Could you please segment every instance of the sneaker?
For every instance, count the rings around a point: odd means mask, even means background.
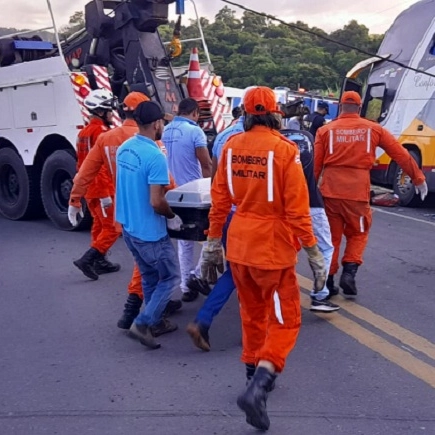
[[[161,345],[155,341],[150,329],[147,325],[141,325],[133,323],[129,330],[129,335],[134,338],[138,339],[142,345],[146,346],[152,349],[157,349],[161,347]]]
[[[338,311],[340,308],[339,306],[333,303],[326,299],[321,300],[319,301],[313,298],[312,297],[310,311],[317,312],[323,312],[325,313]]]
[[[201,279],[196,277],[194,274],[191,274],[186,283],[187,287],[192,291],[198,292],[204,295],[204,296],[208,296],[210,294],[211,290],[211,289],[207,281]]]
[[[209,338],[208,329],[205,325],[198,323],[192,322],[188,324],[187,329],[188,334],[190,335],[193,341],[195,346],[204,351],[208,352],[211,348]]]
[[[150,327],[151,334],[155,337],[156,337],[160,336],[164,334],[173,332],[178,329],[178,327],[175,323],[171,323],[168,319],[162,319],[160,322],[155,325]]]
[[[182,301],[180,300],[170,300],[166,306],[166,307],[162,315],[162,317],[167,317],[173,314],[177,311],[181,309],[182,305]]]
[[[182,301],[185,302],[192,302],[197,299],[197,298],[199,294],[197,291],[190,290],[186,292],[183,292]]]

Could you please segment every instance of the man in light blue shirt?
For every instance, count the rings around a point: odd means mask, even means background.
[[[139,133],[125,142],[117,151],[116,160],[117,168],[115,213],[117,222],[122,224],[125,243],[133,255],[142,275],[142,284],[146,306],[136,318],[130,328],[130,334],[146,346],[155,349],[161,347],[152,336],[157,327],[161,333],[171,332],[177,329],[177,325],[171,323],[166,319],[162,319],[163,312],[170,299],[173,289],[178,285],[180,280],[178,264],[175,251],[167,232],[167,227],[174,230],[181,230],[182,220],[173,213],[166,200],[165,193],[165,186],[169,185],[169,173],[166,158],[155,142],[162,134],[164,113],[157,103],[148,101],[140,104],[133,114],[139,128]]]
[[[179,186],[198,179],[211,177],[211,161],[207,146],[207,139],[205,134],[198,124],[200,111],[198,103],[193,98],[186,98],[180,102],[177,116],[165,128],[161,139],[167,150],[169,169],[177,185]],[[178,240],[178,251],[181,273],[181,283],[180,288],[183,293],[182,301],[189,303],[198,297],[199,292],[205,295],[210,294],[210,288],[206,282],[200,279],[199,263],[195,269],[194,258],[194,248],[195,242]]]

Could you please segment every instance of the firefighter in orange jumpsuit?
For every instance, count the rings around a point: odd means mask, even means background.
[[[142,93],[138,92],[131,92],[125,98],[123,102],[123,109],[126,119],[120,127],[111,130],[101,135],[97,140],[94,147],[89,152],[74,179],[74,184],[70,196],[70,206],[73,212],[71,224],[75,225],[77,221],[77,215],[80,211],[80,202],[82,197],[84,197],[88,189],[103,168],[110,174],[114,186],[116,183],[116,151],[124,142],[138,132],[138,128],[136,123],[133,118],[133,113],[139,104],[145,101],[149,101],[148,97]],[[125,306],[124,312],[118,323],[118,327],[122,329],[129,329],[135,317],[139,314],[143,299],[141,276],[139,269],[135,263],[134,267],[132,277],[128,286],[128,296]],[[175,300],[169,302],[166,308],[165,314],[168,315],[181,308],[181,301]],[[122,231],[120,224],[114,223],[119,236]],[[168,189],[174,188],[175,184],[170,177],[171,183]],[[165,151],[162,143],[159,144],[163,152]]]
[[[114,187],[111,177],[105,168],[101,168],[98,174],[88,188],[85,197],[88,208],[93,219],[91,231],[91,246],[80,259],[73,262],[75,266],[81,270],[83,274],[93,280],[97,280],[100,274],[116,272],[120,270],[120,265],[109,262],[105,256],[109,249],[117,240],[119,233],[115,228],[113,217],[114,213],[113,203]],[[89,152],[94,146],[100,134],[110,129],[114,104],[113,94],[109,91],[104,89],[92,90],[84,100],[84,104],[91,114],[90,123],[78,134],[77,147],[77,170],[79,170]]]
[[[376,159],[376,147],[382,148],[410,176],[422,198],[427,195],[428,190],[424,175],[410,154],[388,131],[378,124],[360,117],[361,97],[354,90],[343,93],[340,103],[341,112],[337,119],[318,130],[314,147],[315,169],[315,176],[319,183],[320,190],[324,198],[325,209],[330,225],[334,252],[327,285],[332,295],[338,294],[339,289],[334,286],[334,276],[339,270],[339,253],[342,236],[346,236],[346,247],[342,260],[343,270],[339,284],[347,298],[354,298],[357,294],[355,279],[358,267],[363,263],[363,254],[367,243],[372,220],[372,215],[369,203],[370,195],[370,171]]]
[[[243,343],[242,361],[248,366],[256,365],[255,372],[244,393],[238,399],[237,404],[246,414],[248,423],[260,429],[267,430],[270,424],[266,409],[267,392],[272,390],[276,375],[283,370],[286,358],[295,345],[301,324],[300,297],[295,268],[300,240],[309,257],[309,263],[315,275],[315,288],[318,292],[325,283],[327,273],[323,257],[317,246],[317,241],[313,233],[309,204],[309,196],[297,145],[283,137],[279,132],[281,123],[276,105],[274,92],[266,87],[255,87],[247,92],[244,101],[246,115],[245,122],[245,132],[232,136],[225,145],[211,189],[212,205],[209,216],[210,225],[201,267],[203,277],[210,281],[223,264],[221,239],[223,226],[233,204],[237,207],[227,234],[227,254],[238,293],[242,323]]]

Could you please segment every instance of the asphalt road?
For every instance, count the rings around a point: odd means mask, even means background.
[[[189,435],[254,434],[236,405],[236,397],[244,386],[244,366],[239,362],[241,338],[237,301],[234,295],[214,324],[211,333],[212,352],[205,354],[194,347],[184,330],[201,304],[201,300],[183,306],[183,311],[172,318],[180,327],[177,332],[160,338],[162,349],[154,351],[147,350],[115,326],[122,311],[133,262],[121,238],[109,258],[122,264],[121,272],[103,276],[96,282],[88,281],[71,263],[88,247],[88,232],[71,233],[55,230],[48,221],[14,222],[0,219],[0,435],[90,434],[105,435]],[[297,345],[268,402],[271,424],[270,434],[315,435],[394,435],[435,434],[435,359],[434,284],[435,208],[417,209],[384,208],[376,211],[365,263],[358,273],[360,295],[355,303],[336,298],[342,309],[338,314],[317,316],[310,312],[306,290],[302,290],[303,324]],[[302,287],[309,287],[310,272],[302,256],[298,268]]]

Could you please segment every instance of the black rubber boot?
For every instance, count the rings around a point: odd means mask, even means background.
[[[73,264],[82,271],[84,275],[93,280],[98,280],[98,275],[95,270],[94,265],[96,259],[101,257],[101,253],[97,250],[91,247],[80,259],[74,261]]]
[[[255,373],[256,367],[254,364],[249,364],[245,363],[246,369],[246,379],[247,377],[246,386],[247,386],[252,379]],[[273,374],[273,381],[270,385],[267,390],[268,393],[272,392],[275,388],[275,383],[277,376],[276,374]]]
[[[267,412],[266,405],[268,393],[275,376],[263,367],[257,367],[256,371],[245,392],[237,398],[238,407],[246,413],[246,422],[256,428],[262,430],[269,430],[270,422]]]
[[[122,317],[119,319],[117,324],[118,328],[126,330],[130,328],[134,320],[138,315],[140,311],[143,301],[138,295],[134,294],[129,294],[126,302],[124,306],[124,311]]]
[[[119,264],[108,261],[106,257],[102,255],[101,256],[95,260],[94,267],[97,274],[99,275],[116,272],[120,270],[121,266]]]
[[[326,285],[329,291],[329,294],[327,298],[325,299],[330,299],[330,298],[339,294],[339,287],[335,286],[334,279],[334,275],[328,275]]]
[[[343,294],[348,297],[352,298],[356,297],[358,292],[356,287],[355,276],[357,272],[359,265],[355,263],[343,263],[343,271],[340,280],[340,286],[343,290]]]

